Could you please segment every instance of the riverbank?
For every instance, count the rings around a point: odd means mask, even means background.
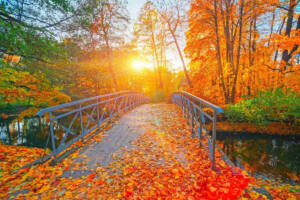
[[[218,121],[217,124],[217,132],[220,133],[235,133],[240,134],[244,133],[263,134],[273,135],[290,136],[295,136],[300,137],[300,125],[291,125],[283,123],[277,122],[273,122],[264,127],[260,127],[254,124],[243,122],[236,123],[225,121]],[[211,130],[211,124],[209,124],[207,129]]]
[[[282,200],[298,200],[300,195],[300,186],[298,185],[284,184],[277,181],[268,180],[260,178],[256,178],[251,181],[250,182],[248,186],[244,191],[242,196],[240,199],[249,199],[271,200],[269,199]]]

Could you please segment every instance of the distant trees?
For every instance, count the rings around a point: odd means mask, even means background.
[[[162,54],[165,54],[165,50],[163,48],[165,37],[163,27],[161,27],[158,17],[157,12],[152,2],[148,0],[143,6],[140,12],[139,16],[138,21],[135,25],[135,35],[138,41],[142,42],[144,50],[152,55],[153,59],[153,63],[155,67],[154,69],[157,73],[156,80],[156,84],[159,88],[163,88],[161,72],[162,60],[163,62]],[[161,40],[161,44],[160,41],[158,41]]]
[[[193,86],[189,76],[185,62],[183,53],[180,45],[178,39],[178,32],[180,32],[180,28],[186,24],[187,20],[187,6],[189,2],[188,0],[178,0],[174,1],[170,0],[155,0],[154,3],[156,8],[159,15],[160,22],[161,24],[165,24],[166,29],[170,35],[176,47],[179,56],[182,63],[182,65],[186,79],[187,82],[190,88],[194,87]]]
[[[147,1],[141,10],[139,20],[135,27],[136,29],[136,35],[141,43],[150,50],[153,56],[153,61],[155,64],[155,69],[157,72],[157,84],[159,88],[163,88],[162,79],[162,67],[166,68],[167,63],[166,54],[170,49],[172,44],[174,44],[177,51],[182,64],[183,69],[186,82],[189,87],[192,88],[192,83],[189,76],[187,67],[185,63],[184,55],[182,49],[180,41],[182,38],[184,31],[180,30],[187,22],[186,18],[187,6],[188,1],[182,0],[178,1],[156,0],[154,1]]]
[[[100,47],[105,48],[107,61],[108,61],[108,69],[111,75],[115,89],[118,90],[118,86],[117,79],[114,68],[111,63],[113,58],[112,57],[112,51],[113,47],[121,43],[124,37],[124,34],[127,28],[127,24],[129,20],[129,17],[127,13],[125,1],[121,0],[107,0],[100,4],[98,15],[96,14],[91,25],[90,29],[92,40],[93,48],[94,50],[96,46]]]

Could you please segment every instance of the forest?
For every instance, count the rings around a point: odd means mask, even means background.
[[[196,95],[219,105],[236,105],[230,108],[232,112],[248,108],[251,111],[251,101],[263,99],[264,92],[270,92],[270,101],[277,101],[276,105],[271,105],[269,110],[256,110],[247,117],[237,113],[238,120],[254,118],[266,111],[274,120],[299,122],[299,31],[300,23],[298,1],[200,1],[192,1],[189,8],[184,1],[173,2],[162,1],[146,2],[141,9],[137,20],[134,24],[132,35],[124,34],[130,27],[130,17],[124,1],[103,2],[94,0],[83,3],[75,1],[29,1],[24,3],[17,1],[1,1],[1,108],[3,117],[12,112],[20,113],[20,117],[29,116],[36,113],[37,109],[81,98],[122,90],[135,90],[151,95],[153,101],[167,100],[171,93],[178,90],[186,90]],[[172,66],[172,61],[167,55],[171,48],[180,58],[179,66]],[[257,117],[258,123],[268,121],[267,116],[262,116],[262,120]],[[259,102],[266,105],[272,102]]]
[[[300,159],[299,154],[294,160],[287,155],[299,153],[300,113],[300,0],[133,0],[0,0],[0,179],[11,180],[8,176],[8,163],[21,162],[15,158],[19,148],[35,157],[44,150],[31,148],[44,148],[47,138],[45,132],[41,133],[42,140],[30,142],[30,138],[41,137],[36,135],[29,121],[36,118],[36,113],[41,109],[91,97],[122,91],[133,91],[145,94],[151,104],[172,103],[172,94],[181,90],[219,106],[224,110],[224,114],[218,117],[217,130],[227,133],[237,132],[243,137],[259,137],[263,144],[273,145],[271,162],[285,159],[292,164],[282,164],[274,174],[287,177],[279,187],[277,179],[273,183],[255,182],[267,187],[268,192],[276,199],[297,199],[300,191]],[[266,196],[250,193],[238,198],[245,199],[271,199]],[[284,146],[285,141],[293,150],[283,150],[275,153],[274,146]],[[117,199],[141,199],[126,192],[122,198],[115,193]],[[37,192],[41,194],[52,186],[41,187],[25,198],[29,198]],[[245,168],[257,170],[257,164],[251,163],[248,158]],[[8,186],[0,182],[0,193],[8,194]],[[74,198],[64,191],[61,196],[70,199]],[[258,151],[259,147],[254,148],[249,144],[249,152]],[[217,138],[225,151],[225,140]],[[88,183],[92,184],[95,176],[88,176]],[[200,199],[183,195],[181,199]],[[242,151],[250,155],[246,147]],[[203,199],[214,199],[208,196]],[[5,158],[13,160],[5,162]],[[9,197],[0,195],[4,199]],[[34,160],[31,156],[28,161]]]
[[[12,113],[17,113],[21,118],[35,114],[38,109],[77,99],[123,90],[131,90],[140,91],[150,95],[153,101],[167,100],[173,91],[186,90],[197,96],[222,106],[229,105],[228,119],[264,124],[274,121],[288,121],[296,125],[299,121],[299,10],[298,1],[209,1],[192,1],[188,7],[186,1],[153,1],[145,2],[135,22],[131,22],[125,1],[115,1],[109,2],[92,0],[84,3],[79,1],[1,1],[1,109],[3,118]],[[254,101],[264,106],[259,109],[252,105]],[[170,55],[178,57],[177,62],[173,63]],[[263,96],[269,96],[269,102]],[[245,113],[246,109],[251,112]]]

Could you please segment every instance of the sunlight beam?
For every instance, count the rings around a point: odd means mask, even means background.
[[[133,69],[138,70],[136,71],[140,71],[146,67],[148,65],[146,63],[138,60],[134,60],[136,61],[133,61],[132,65]]]

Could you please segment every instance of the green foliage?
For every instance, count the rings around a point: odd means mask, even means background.
[[[225,111],[225,115],[228,120],[234,122],[248,122],[256,124],[260,126],[265,126],[270,123],[275,121],[284,122],[288,122],[292,124],[299,124],[300,114],[300,95],[297,94],[289,90],[285,92],[281,89],[277,89],[274,91],[260,92],[256,97],[248,99],[243,100],[235,105],[228,105]]]
[[[59,91],[59,89],[51,85],[50,81],[46,79],[45,75],[41,73],[37,73],[31,74],[28,72],[20,71],[10,68],[0,68],[0,112],[10,113],[18,111],[24,110],[19,116],[21,117],[34,115],[38,108],[51,106],[59,104],[70,101],[70,97]],[[24,109],[24,108],[30,108],[25,110]]]
[[[15,113],[19,111],[18,108],[24,109],[29,107],[30,106],[26,103],[28,102],[23,101],[19,102],[14,102],[8,103],[1,101],[0,104],[0,113],[4,113],[8,114]]]
[[[48,67],[53,67],[60,63],[67,63],[69,58],[70,58],[69,53],[62,42],[62,37],[61,35],[65,33],[64,27],[71,18],[75,15],[79,0],[32,0],[22,1],[12,0],[10,1],[0,0],[0,58],[9,55],[15,55],[21,57],[20,61],[16,65],[20,68],[26,68],[27,71],[32,72],[44,71]],[[1,62],[0,66],[4,66]]]

